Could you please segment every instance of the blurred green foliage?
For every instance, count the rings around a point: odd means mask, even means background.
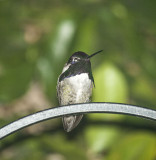
[[[58,102],[56,96],[56,87],[57,79],[65,63],[73,52],[80,50],[90,54],[102,49],[105,51],[92,59],[92,66],[95,83],[92,100],[96,102],[106,102],[128,103],[155,109],[156,99],[156,46],[156,23],[155,18],[156,12],[155,8],[156,4],[156,0],[146,1],[139,1],[89,0],[68,0],[64,1],[58,0],[47,0],[43,1],[29,0],[17,0],[13,1],[9,0],[0,0],[0,122],[1,126],[28,114],[51,107],[57,106]],[[60,120],[52,120],[29,127],[12,135],[1,141],[0,146],[0,160],[24,160],[29,159],[36,160],[71,160],[75,159],[104,160],[156,160],[156,126],[154,122],[128,116],[107,114],[90,114],[84,118],[78,127],[70,133],[64,132]]]

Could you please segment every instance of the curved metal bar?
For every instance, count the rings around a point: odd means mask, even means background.
[[[37,123],[41,121],[45,121],[45,120],[54,118],[59,117],[66,115],[81,113],[106,113],[125,114],[133,115],[135,116],[147,118],[152,120],[156,120],[156,111],[154,110],[149,109],[136,106],[132,105],[125,104],[109,103],[86,103],[82,104],[76,104],[65,106],[57,107],[45,110],[29,115],[11,123],[5,126],[0,129],[0,139],[1,139],[9,135],[18,130],[31,125]]]

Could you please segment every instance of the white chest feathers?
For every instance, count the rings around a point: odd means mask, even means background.
[[[92,88],[92,82],[89,78],[88,74],[87,73],[83,73],[75,76],[73,76],[69,78],[67,78],[68,84],[69,82],[71,86],[76,90],[80,92],[82,92],[88,90],[90,88]]]
[[[89,77],[87,73],[81,73],[81,74],[70,77],[65,79],[59,83],[59,93],[61,98],[60,103],[64,105],[67,104],[82,103],[89,102],[92,94],[92,89],[93,85],[91,79],[90,81]]]

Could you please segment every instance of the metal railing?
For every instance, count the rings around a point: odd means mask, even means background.
[[[141,107],[132,105],[125,104],[111,103],[85,103],[81,104],[76,104],[65,106],[57,107],[41,111],[27,116],[13,122],[5,126],[0,129],[0,139],[1,139],[23,128],[39,122],[44,121],[48,119],[51,119],[67,115],[83,113],[83,114],[90,113],[107,113],[122,114],[126,114],[141,117],[153,120],[156,120],[156,111],[151,109]]]

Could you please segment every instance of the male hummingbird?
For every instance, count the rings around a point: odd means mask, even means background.
[[[68,61],[65,65],[61,74],[58,79],[57,86],[57,94],[60,106],[61,105],[66,105],[79,103],[83,103],[90,102],[90,99],[92,94],[92,90],[94,83],[94,79],[92,74],[90,58],[99,53],[103,51],[101,50],[91,55],[87,55],[86,53],[80,51],[76,52],[70,57]],[[83,116],[82,114],[78,114],[74,115],[65,116],[62,118],[64,130],[68,132],[69,132],[76,127],[79,123]]]

